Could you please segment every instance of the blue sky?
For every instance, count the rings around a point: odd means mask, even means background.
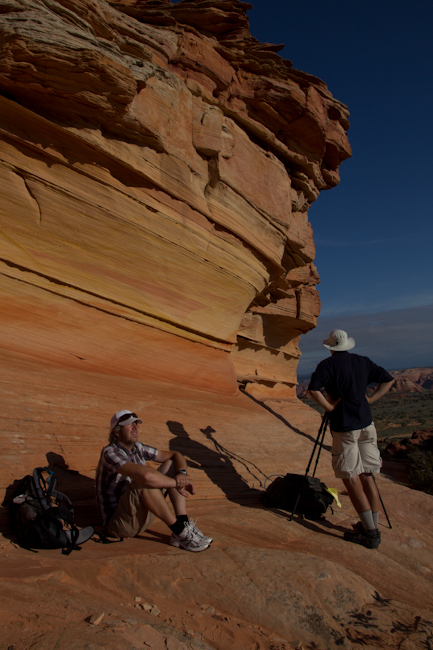
[[[321,78],[336,98],[348,105],[351,115],[349,137],[354,156],[341,165],[341,185],[321,194],[309,211],[317,250],[316,263],[321,279],[319,287],[322,309],[317,330],[301,338],[302,357],[299,367],[299,375],[308,373],[327,352],[319,350],[321,341],[335,328],[351,328],[350,334],[360,341],[355,350],[392,369],[419,366],[433,366],[433,210],[432,206],[433,146],[433,6],[432,0],[343,2],[339,0],[299,2],[287,0],[252,0],[253,9],[248,12],[252,35],[261,41],[286,44],[279,54],[293,62],[293,66]],[[403,354],[404,341],[411,341]],[[311,345],[317,345],[318,360]]]
[[[396,370],[411,367],[426,367],[425,359],[431,358],[431,334],[433,318],[433,305],[362,314],[348,314],[340,316],[337,323],[340,328],[348,332],[355,340],[355,347],[352,351],[361,355],[370,357],[379,365],[391,370]],[[321,316],[316,328],[301,338],[301,347],[303,355],[298,368],[298,377],[302,378],[311,374],[319,362],[330,355],[329,351],[322,346],[323,340],[328,338],[330,331],[335,328],[335,316]]]

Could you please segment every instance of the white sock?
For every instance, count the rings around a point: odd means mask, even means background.
[[[371,509],[370,510],[359,513],[358,513],[360,517],[362,523],[365,530],[368,531],[374,530],[376,527],[374,523],[373,515]]]

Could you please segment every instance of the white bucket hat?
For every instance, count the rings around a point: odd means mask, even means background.
[[[134,413],[129,410],[122,410],[115,413],[115,415],[111,418],[110,427],[111,432],[115,428],[117,424],[121,424],[123,426],[127,426],[131,424],[135,421],[142,424],[142,420]]]
[[[345,331],[336,329],[332,331],[329,336],[329,338],[323,341],[323,345],[328,349],[334,351],[347,351],[351,349],[355,346],[355,340],[347,335]]]

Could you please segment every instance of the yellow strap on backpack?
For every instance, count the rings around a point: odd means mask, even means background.
[[[342,507],[338,497],[338,489],[334,488],[328,488],[327,486],[326,491],[328,491],[334,499],[338,506],[339,507],[341,508]]]

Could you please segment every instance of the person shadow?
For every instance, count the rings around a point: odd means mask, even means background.
[[[101,523],[95,496],[95,480],[81,474],[75,470],[71,470],[62,455],[52,452],[47,452],[46,455],[47,462],[45,466],[55,473],[57,480],[57,484],[56,489],[68,496],[72,503],[74,509],[75,521],[76,525],[81,528],[91,525],[95,528],[100,527]],[[9,508],[17,488],[20,482],[23,477],[21,477],[6,488],[5,496],[0,508],[0,533],[5,537],[9,539],[16,539],[9,524]]]
[[[210,426],[199,430],[212,445],[213,449],[191,438],[181,423],[174,421],[167,421],[167,427],[174,436],[169,442],[170,450],[177,451],[187,458],[189,466],[204,472],[212,482],[223,492],[227,499],[239,504],[257,507],[261,507],[260,496],[263,491],[255,488],[251,488],[248,482],[238,472],[235,467],[234,462],[242,465],[251,479],[262,488],[267,477],[255,464],[239,455],[232,452],[217,441],[213,435],[217,431]]]

